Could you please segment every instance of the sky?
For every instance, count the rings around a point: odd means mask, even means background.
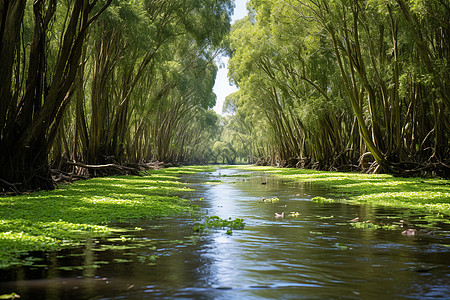
[[[222,107],[226,96],[237,91],[236,86],[231,86],[228,80],[227,74],[228,72],[228,57],[220,57],[218,65],[222,65],[222,68],[219,68],[216,77],[215,84],[213,88],[213,92],[217,95],[216,101],[216,105],[214,109],[218,114],[222,114]],[[246,6],[247,0],[235,0],[235,5],[234,14],[232,17],[232,22],[233,22],[246,16],[247,14]],[[225,66],[223,68],[222,62]]]

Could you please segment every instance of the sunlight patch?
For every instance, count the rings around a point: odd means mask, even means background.
[[[119,199],[107,197],[101,197],[95,196],[91,198],[83,198],[84,201],[93,203],[112,204],[141,204],[142,202],[135,200],[123,199]]]

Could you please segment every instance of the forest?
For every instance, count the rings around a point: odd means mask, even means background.
[[[209,109],[216,103],[212,89],[217,68],[213,60],[224,50],[223,39],[229,32],[233,2],[229,0],[163,0],[127,1],[121,0],[59,1],[55,0],[39,1],[10,0],[0,3],[0,75],[0,190],[16,192],[38,189],[53,189],[55,169],[59,175],[81,176],[111,174],[111,167],[120,173],[135,170],[130,165],[149,161],[178,162],[206,161],[209,156],[207,144],[217,130],[218,116]]]
[[[329,170],[348,170],[411,176],[450,176],[450,65],[450,6],[447,0],[250,0],[247,5],[249,12],[247,17],[230,25],[234,4],[233,0],[39,0],[33,1],[1,0],[0,9],[0,193],[15,193],[55,187],[55,181],[116,173],[135,173],[155,163],[176,164],[202,163],[249,163]],[[217,70],[217,59],[224,54],[230,56],[229,78],[240,90],[226,98],[223,117],[212,110],[217,98],[212,90]]]
[[[250,16],[233,25],[230,40],[231,61],[229,76],[241,90],[228,97],[225,107],[232,115],[228,128],[240,137],[242,146],[251,156],[251,160],[266,164],[303,167],[327,170],[359,170],[410,176],[430,175],[449,176],[450,94],[450,4],[444,0],[369,0],[365,1],[347,0],[279,1],[257,0],[249,2]]]

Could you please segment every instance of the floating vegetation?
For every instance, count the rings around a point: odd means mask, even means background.
[[[124,259],[116,258],[112,260],[117,263],[126,263],[133,262],[133,261],[129,259]]]
[[[238,174],[233,174],[228,175],[226,174],[220,176],[222,177],[236,177],[245,178],[249,178],[253,176],[255,176],[251,173],[242,173]],[[223,166],[220,168],[224,168]]]
[[[334,246],[341,250],[347,250],[351,249],[350,247],[344,244],[340,243],[336,243]]]
[[[305,169],[289,168],[283,168],[252,166],[236,166],[235,168],[247,171],[264,171],[265,173],[280,176],[298,182],[305,182],[309,184],[314,184],[319,187],[334,193],[333,199],[321,197],[314,198],[313,201],[319,203],[336,202],[334,201],[362,204],[370,204],[388,207],[404,208],[413,209],[428,214],[440,214],[441,222],[449,222],[450,210],[450,180],[435,178],[408,178],[396,177],[386,174],[366,174],[346,172],[328,172]]]
[[[209,166],[184,166],[180,167],[174,167],[161,169],[157,170],[152,170],[148,172],[151,174],[164,174],[164,175],[168,174],[175,175],[184,175],[195,174],[201,172],[213,172],[217,169],[216,168]]]
[[[322,232],[314,231],[310,231],[310,234],[313,235],[323,235],[323,233]]]
[[[15,293],[10,293],[12,294],[6,294],[0,295],[0,299],[15,299],[20,298],[20,295],[19,295]]]
[[[62,266],[57,268],[60,270],[65,271],[82,270],[93,269],[97,269],[101,267],[97,264],[89,264],[89,265],[71,266]],[[44,267],[48,267],[46,264]],[[34,264],[33,267],[36,267]]]
[[[279,198],[275,197],[271,198],[266,198],[262,197],[259,202],[262,203],[276,203],[280,201]]]
[[[206,218],[203,222],[198,224],[194,227],[194,231],[197,232],[203,232],[207,230],[205,229],[227,229],[226,234],[230,235],[232,234],[232,230],[241,230],[244,228],[245,224],[243,221],[243,219],[237,218],[233,220],[232,221],[231,217],[228,219],[221,219],[220,217],[216,216],[212,216],[210,217],[206,217]]]
[[[318,219],[332,219],[335,217],[332,215],[330,216],[317,216]]]
[[[220,180],[212,180],[204,183],[207,185],[217,185],[222,184],[224,183]]]
[[[350,223],[353,228],[361,228],[375,230],[379,229],[390,230],[395,230],[400,228],[400,226],[395,224],[376,224],[369,222],[371,221],[367,221],[365,222],[356,222]]]
[[[318,196],[319,197],[314,197],[312,200],[312,202],[321,203],[332,203],[337,202],[334,199],[326,198]]]
[[[41,191],[30,194],[11,197],[0,197],[0,269],[15,265],[30,264],[24,258],[32,251],[52,251],[68,247],[74,247],[84,243],[86,239],[96,237],[109,236],[116,232],[116,228],[112,224],[119,222],[132,222],[172,216],[187,215],[195,211],[196,207],[189,200],[176,197],[182,192],[191,190],[182,183],[176,175],[208,171],[211,167],[199,167],[170,168],[145,172],[149,176],[123,176],[96,178],[88,180],[75,182],[70,185],[61,185],[58,189],[51,191]],[[129,236],[124,235],[116,237],[121,242],[129,241]],[[129,247],[126,245],[115,245],[115,247]],[[94,249],[94,251],[101,251],[104,249]]]

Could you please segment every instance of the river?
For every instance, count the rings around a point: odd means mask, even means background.
[[[446,228],[439,229],[442,234],[419,234],[410,237],[402,234],[403,229],[399,226],[390,230],[373,228],[379,224],[398,225],[406,216],[408,222],[416,220],[418,216],[399,210],[341,203],[318,203],[311,201],[312,197],[325,195],[329,192],[312,184],[297,183],[261,173],[252,173],[250,177],[244,172],[228,169],[220,169],[215,172],[185,176],[183,180],[197,190],[186,195],[208,215],[228,219],[242,218],[246,224],[244,230],[233,230],[231,236],[221,229],[202,234],[194,233],[193,228],[197,221],[193,218],[178,218],[135,224],[119,224],[128,230],[111,237],[91,240],[78,248],[50,253],[42,253],[40,261],[30,266],[0,271],[0,294],[15,292],[23,299],[439,299],[450,298],[450,237]],[[357,228],[354,223],[362,224],[369,228]],[[142,230],[132,230],[138,226]]]

